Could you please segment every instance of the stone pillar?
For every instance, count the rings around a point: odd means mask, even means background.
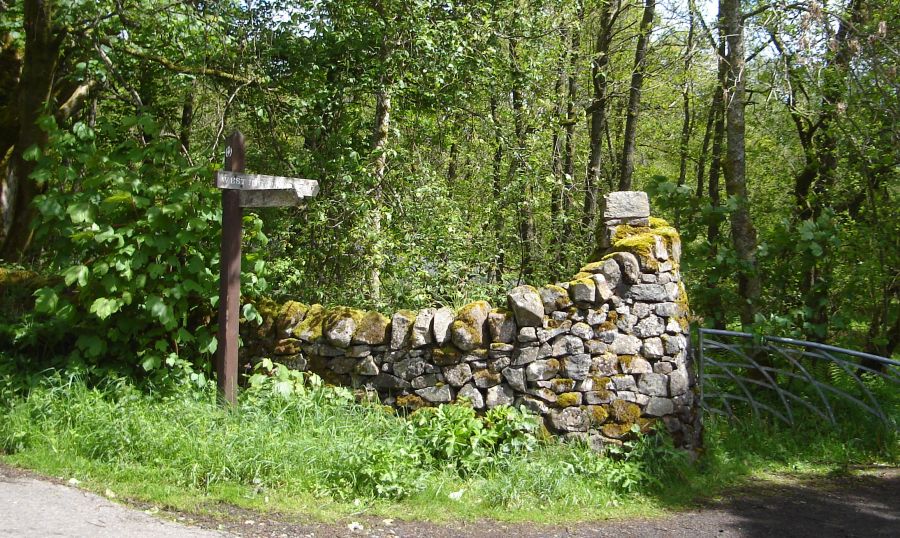
[[[634,399],[626,391],[617,393],[622,399],[631,400],[641,407],[642,417],[659,417],[675,438],[677,445],[687,448],[699,448],[701,432],[696,397],[695,377],[690,352],[689,303],[680,272],[681,243],[678,232],[661,219],[651,217],[647,193],[637,191],[612,192],[604,196],[602,226],[599,236],[599,260],[617,260],[622,276],[614,298],[617,334],[612,347],[618,358],[622,372],[635,378]],[[632,351],[639,346],[639,351],[630,365],[626,365],[628,354],[622,355],[622,351]],[[617,378],[623,383],[629,383],[627,377]]]
[[[650,208],[647,194],[640,191],[619,191],[604,195],[602,203],[602,211],[601,232],[598,236],[601,248],[609,248],[616,231],[620,225],[639,226],[649,226]]]

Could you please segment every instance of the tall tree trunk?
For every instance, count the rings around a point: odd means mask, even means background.
[[[6,33],[0,36],[0,245],[1,247],[12,223],[12,209],[15,197],[16,177],[7,173],[12,171],[12,161],[11,150],[14,146],[19,129],[18,122],[18,91],[22,60],[22,53],[10,35]]]
[[[64,33],[53,26],[52,7],[50,0],[24,0],[25,50],[18,93],[18,134],[10,161],[12,167],[9,173],[15,176],[17,185],[10,209],[13,217],[2,219],[10,222],[9,232],[3,239],[0,258],[9,261],[19,261],[30,244],[32,233],[31,224],[36,214],[31,202],[41,189],[30,177],[35,167],[35,160],[25,160],[24,153],[33,146],[46,147],[47,135],[37,124],[37,120],[47,108],[60,53],[60,48]]]
[[[691,107],[691,66],[693,53],[694,23],[694,10],[689,9],[689,29],[685,46],[684,63],[684,79],[682,87],[682,104],[683,114],[681,136],[679,145],[680,151],[678,186],[680,187],[685,184],[687,173],[689,146],[693,123]],[[680,214],[676,207],[675,222],[676,229],[680,226]]]
[[[381,300],[381,270],[384,255],[381,248],[381,235],[383,192],[383,185],[387,164],[387,155],[386,151],[390,126],[390,117],[392,109],[391,92],[390,88],[391,82],[388,75],[383,75],[381,83],[376,95],[375,121],[372,140],[372,150],[375,156],[373,171],[372,209],[369,222],[372,239],[370,260],[371,264],[369,275],[369,290],[371,300],[378,304]]]
[[[588,108],[590,114],[589,131],[589,159],[585,182],[585,193],[583,217],[583,226],[589,234],[593,233],[593,224],[598,204],[602,167],[602,146],[607,127],[607,121],[609,52],[612,36],[613,13],[620,0],[604,0],[601,6],[599,25],[595,42],[595,49],[591,75],[593,90],[592,102]]]
[[[716,271],[720,237],[721,214],[719,211],[721,207],[720,192],[720,175],[722,167],[722,149],[725,132],[725,127],[723,103],[723,86],[719,85],[716,89],[710,114],[714,119],[714,128],[711,155],[711,161],[708,178],[708,191],[712,213],[708,221],[707,230],[707,241],[710,251],[709,255],[710,265]],[[709,312],[712,317],[714,328],[725,329],[725,311],[718,283],[721,275],[718,271],[713,278],[708,279],[708,286],[710,293]]]
[[[563,94],[567,79],[566,69],[567,65],[567,57],[572,53],[568,48],[570,41],[568,37],[569,29],[563,28],[560,32],[560,40],[563,45],[557,66],[556,78],[554,84],[554,96],[556,100],[556,106],[555,115],[556,123],[553,128],[551,140],[551,171],[553,178],[553,187],[550,194],[550,209],[551,227],[554,243],[558,239],[559,235],[558,223],[561,218],[562,204],[562,199],[565,188],[565,179],[563,161],[563,146],[566,118],[564,119],[567,109],[567,93]]]
[[[4,159],[15,144],[15,140],[19,130],[18,125],[18,93],[23,57],[22,52],[14,39],[6,32],[0,36],[0,162]]]
[[[190,147],[190,136],[193,123],[194,113],[194,95],[196,87],[196,80],[187,92],[185,96],[182,107],[181,126],[180,124],[179,138],[183,151],[188,154]]]
[[[563,183],[561,200],[562,212],[564,219],[562,234],[563,238],[569,237],[572,231],[571,220],[571,211],[574,204],[573,196],[575,172],[575,151],[574,136],[576,124],[575,110],[578,87],[578,79],[580,59],[579,53],[580,45],[580,29],[577,25],[571,32],[571,39],[569,49],[569,65],[567,85],[565,132],[563,172]],[[577,16],[579,21],[584,19],[583,3],[579,0],[577,8]],[[559,265],[563,262],[564,249],[557,249]]]
[[[865,15],[863,0],[850,0],[845,17],[841,19],[835,39],[838,45],[834,56],[827,64],[826,84],[823,90],[817,131],[815,137],[817,174],[810,203],[811,214],[810,219],[817,220],[825,211],[833,206],[833,193],[836,180],[838,161],[837,151],[838,145],[835,122],[838,118],[837,106],[844,99],[845,83],[848,76],[852,55],[851,44],[858,29],[863,27]],[[810,319],[814,332],[811,337],[825,341],[828,335],[830,295],[833,265],[828,256],[828,244],[821,244],[823,252],[808,268],[803,280],[807,289],[805,293],[805,305],[812,313]]]
[[[706,178],[706,162],[708,155],[710,142],[712,137],[713,127],[716,118],[715,111],[715,106],[716,96],[720,90],[716,89],[715,92],[713,102],[710,107],[708,114],[703,140],[697,162],[696,173],[696,182],[695,197],[702,198],[704,193],[704,182]]]
[[[518,61],[517,39],[510,39],[508,48],[513,81],[511,93],[516,149],[510,161],[509,178],[510,183],[514,182],[524,169],[524,154],[526,148],[524,99],[522,93],[521,81],[523,77]],[[533,272],[533,253],[534,233],[533,206],[534,200],[533,189],[530,181],[526,179],[523,191],[523,195],[518,204],[519,228],[519,237],[521,254],[520,279],[529,277]]]
[[[505,251],[502,238],[504,222],[503,215],[503,197],[502,166],[505,150],[500,120],[497,100],[493,92],[490,99],[490,109],[495,141],[495,150],[492,162],[492,192],[494,205],[492,213],[493,217],[493,229],[495,236],[495,257],[493,265],[493,280],[497,285],[502,285],[502,276],[505,269]]]
[[[447,174],[448,187],[452,188],[456,181],[458,174],[459,147],[457,142],[453,141],[449,151],[449,158]]]
[[[761,284],[756,263],[757,236],[750,212],[746,181],[745,128],[744,112],[746,100],[745,91],[745,55],[743,37],[743,21],[740,0],[719,0],[719,23],[726,33],[725,91],[726,135],[727,145],[725,167],[726,193],[736,201],[736,207],[731,215],[731,236],[739,263],[737,274],[740,299],[740,316],[743,328],[747,329],[753,324],[761,292]]]
[[[637,125],[640,107],[642,85],[646,70],[646,57],[650,33],[652,29],[656,0],[644,0],[644,7],[636,49],[628,103],[619,178],[619,191],[631,190],[634,165],[634,159]]]

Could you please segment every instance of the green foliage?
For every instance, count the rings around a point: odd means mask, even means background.
[[[464,475],[498,464],[502,465],[511,454],[519,454],[533,450],[536,444],[537,419],[522,409],[517,409],[507,406],[500,406],[489,410],[484,418],[479,418],[471,407],[456,405],[441,405],[435,408],[422,408],[411,414],[409,424],[414,436],[421,441],[426,462],[439,467],[448,466],[457,470]]]
[[[348,390],[325,386],[316,376],[298,373],[268,361],[258,366],[235,409],[220,408],[211,382],[188,382],[164,393],[148,395],[123,378],[110,378],[92,389],[75,375],[49,377],[22,396],[12,392],[0,411],[0,450],[9,454],[38,453],[51,446],[62,458],[72,457],[117,468],[153,467],[170,485],[204,491],[227,483],[274,490],[306,491],[340,500],[399,499],[418,495],[436,482],[464,480],[474,486],[501,489],[514,484],[509,492],[485,497],[490,505],[503,505],[537,493],[535,489],[561,478],[592,492],[584,500],[636,494],[658,488],[663,476],[673,474],[669,466],[683,463],[663,440],[642,439],[605,457],[582,446],[536,441],[538,419],[521,410],[500,406],[477,418],[470,407],[447,405],[401,418],[374,404],[357,404]]]
[[[795,472],[823,468],[846,472],[850,466],[865,462],[895,465],[900,461],[900,440],[896,431],[874,425],[869,421],[841,420],[837,427],[815,419],[800,421],[791,426],[767,417],[730,422],[721,417],[711,417],[705,424],[708,451],[702,463],[710,473],[789,470]]]
[[[47,149],[35,156],[39,163],[33,177],[44,185],[45,193],[34,200],[41,217],[35,236],[47,253],[51,274],[58,275],[58,283],[37,289],[29,331],[12,343],[20,349],[43,356],[69,348],[68,363],[113,366],[123,371],[138,366],[143,371],[188,364],[206,364],[216,347],[215,326],[211,322],[218,297],[218,257],[221,213],[216,190],[210,186],[211,167],[190,165],[171,139],[155,137],[160,130],[149,116],[127,117],[118,123],[100,122],[95,130],[79,122],[69,129],[59,129],[50,117],[41,124],[51,136]],[[266,244],[257,218],[245,216],[245,235],[250,251],[246,254],[242,290],[250,298],[265,286],[262,263],[252,247]],[[153,133],[150,142],[142,142],[135,132]]]

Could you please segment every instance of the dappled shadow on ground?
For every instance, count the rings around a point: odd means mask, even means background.
[[[710,507],[713,511],[722,513],[729,530],[741,536],[756,537],[788,536],[799,537],[900,536],[900,469],[866,469],[849,476],[837,476],[826,478],[755,482],[728,494],[726,498]],[[703,511],[698,516],[703,517]]]
[[[345,536],[388,537],[501,537],[532,538],[605,537],[614,538],[659,537],[734,537],[765,538],[797,537],[831,538],[900,536],[900,469],[896,468],[863,469],[850,475],[819,478],[780,477],[763,480],[755,480],[701,505],[658,518],[584,522],[553,526],[524,523],[506,523],[484,520],[450,523],[389,520],[363,516],[355,519],[359,527],[344,522],[336,524],[290,521],[291,518],[271,517],[262,526],[257,519],[252,526],[245,523],[250,514],[234,512],[222,518],[198,522],[207,526],[214,523],[242,536],[266,537],[283,536],[341,537]]]

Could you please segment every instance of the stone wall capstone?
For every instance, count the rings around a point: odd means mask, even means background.
[[[506,304],[495,307],[484,301],[474,301],[455,312],[447,308],[428,308],[418,311],[400,310],[390,316],[343,307],[309,306],[293,301],[260,309],[264,321],[259,325],[242,324],[243,362],[250,363],[263,357],[318,374],[329,383],[376,391],[384,404],[412,410],[426,406],[465,401],[479,411],[501,405],[522,405],[542,416],[548,429],[557,435],[585,440],[593,446],[620,442],[638,428],[644,431],[660,420],[680,447],[698,449],[700,429],[689,343],[688,304],[679,269],[681,246],[678,232],[661,219],[652,218],[646,193],[630,190],[605,195],[597,251],[588,264],[569,281],[537,287],[522,285],[509,290]]]

